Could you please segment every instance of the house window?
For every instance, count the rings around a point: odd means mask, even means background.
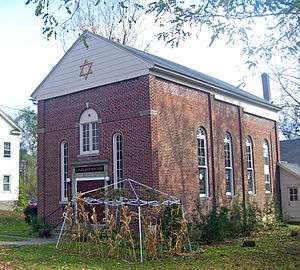
[[[66,142],[62,142],[61,145],[61,201],[67,201],[67,193],[68,171],[68,155],[69,157],[68,150],[68,143]]]
[[[270,166],[269,149],[269,145],[266,139],[263,144],[263,149],[264,167],[264,175],[265,187],[265,191],[266,193],[270,193],[271,191],[271,183],[270,170]]]
[[[199,185],[200,191],[200,196],[203,197],[209,196],[208,191],[208,177],[207,156],[207,138],[205,130],[203,128],[199,128],[197,132],[197,146],[198,166]]]
[[[247,171],[248,187],[248,191],[250,194],[254,194],[255,192],[255,176],[254,171],[253,152],[253,146],[252,139],[249,137],[247,137],[246,140],[246,153],[247,161],[246,159],[247,167]]]
[[[4,175],[3,180],[3,191],[9,191],[7,192],[11,191],[11,180],[9,175]]]
[[[298,201],[298,189],[296,188],[289,188],[289,200],[292,201]]]
[[[226,133],[224,139],[224,149],[225,169],[225,173],[226,191],[226,195],[230,195],[229,196],[234,194],[234,186],[233,181],[234,183],[233,174],[233,169],[232,150],[232,142],[231,135],[228,133]]]
[[[4,157],[6,158],[10,158],[11,156],[11,143],[9,142],[4,142]]]
[[[121,185],[118,186],[117,182],[123,179],[123,144],[122,135],[119,133],[117,133],[113,135],[113,162],[114,180],[115,188],[121,187],[119,186]]]
[[[80,120],[80,154],[94,154],[99,153],[99,129],[98,131],[99,121],[98,116],[95,110],[91,109],[88,109],[82,113]]]

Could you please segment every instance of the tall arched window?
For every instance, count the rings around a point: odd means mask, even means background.
[[[68,200],[67,192],[68,192],[67,186],[68,178],[68,156],[69,158],[68,149],[68,144],[67,142],[63,142],[62,141],[60,149],[61,147],[61,201],[64,202]]]
[[[225,134],[224,141],[224,149],[225,169],[225,173],[226,191],[226,195],[234,195],[234,178],[233,169],[232,150],[232,141],[231,136],[228,132]]]
[[[263,144],[263,148],[264,166],[264,175],[265,187],[265,191],[266,193],[270,193],[271,191],[271,184],[270,167],[269,149],[269,145],[267,140],[264,140]]]
[[[247,167],[247,171],[248,187],[248,191],[250,194],[254,194],[255,192],[255,177],[254,168],[253,149],[253,145],[251,137],[247,137],[246,140],[246,153],[247,161],[246,159]]]
[[[197,131],[197,145],[198,165],[199,184],[200,192],[200,196],[205,197],[205,196],[209,196],[208,187],[208,176],[207,155],[207,138],[205,130],[203,128],[199,128]]]
[[[98,153],[99,151],[99,143],[98,124],[98,120],[99,122],[98,116],[95,110],[91,109],[86,109],[82,114],[80,118],[80,153],[83,154],[89,154]]]
[[[117,184],[118,182],[119,181],[123,179],[123,144],[122,135],[119,133],[117,133],[113,135],[113,172],[115,188],[120,188],[121,186]]]

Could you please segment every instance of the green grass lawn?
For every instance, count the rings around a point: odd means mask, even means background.
[[[14,212],[8,211],[0,211],[0,241],[15,241],[27,239],[30,237],[30,226],[24,221],[24,217],[23,213]]]
[[[100,259],[94,256],[90,257],[77,254],[71,254],[60,250],[56,250],[54,245],[34,246],[7,248],[0,249],[0,264],[10,269],[173,269],[177,270],[186,269],[256,269],[264,270],[283,269],[300,269],[300,238],[290,236],[290,232],[291,228],[295,228],[300,229],[300,227],[291,227],[287,228],[280,228],[274,231],[270,231],[259,234],[252,238],[256,240],[256,247],[250,248],[241,248],[242,238],[226,244],[211,246],[204,246],[192,254],[185,256],[168,258],[163,260],[147,261],[143,264],[137,263],[132,263],[120,260],[104,259]]]

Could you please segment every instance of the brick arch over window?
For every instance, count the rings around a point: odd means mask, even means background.
[[[92,109],[87,109],[81,114],[80,121],[80,153],[81,155],[88,154],[94,154],[99,153],[99,120],[98,115],[96,111]]]

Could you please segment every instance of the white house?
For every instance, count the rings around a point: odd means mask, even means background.
[[[283,217],[286,221],[293,222],[300,222],[300,167],[299,165],[286,162],[279,162],[280,174],[281,198],[282,207],[282,211]]]
[[[21,130],[7,114],[0,110],[0,210],[8,210],[13,209],[15,205],[18,200],[19,190],[19,161],[20,139]]]

